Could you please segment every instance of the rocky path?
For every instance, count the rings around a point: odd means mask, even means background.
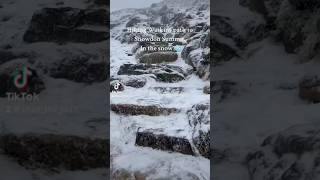
[[[173,179],[177,178],[190,179],[209,179],[210,175],[209,154],[209,141],[203,136],[196,135],[197,129],[195,128],[204,129],[209,128],[209,106],[210,98],[209,94],[204,93],[204,87],[209,84],[192,73],[192,68],[183,61],[180,56],[176,61],[171,63],[149,64],[138,63],[137,60],[126,52],[131,52],[132,45],[122,44],[116,40],[111,40],[115,52],[111,52],[111,78],[113,78],[112,85],[119,82],[122,88],[118,91],[111,92],[111,149],[112,165],[116,170],[124,169],[130,172],[139,171],[151,178],[166,178]],[[198,118],[203,127],[200,128],[197,123]],[[208,144],[201,144],[202,141]]]

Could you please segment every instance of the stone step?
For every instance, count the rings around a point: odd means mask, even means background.
[[[153,75],[153,76],[157,81],[171,83],[178,82],[184,80],[185,80],[186,76],[190,74],[190,72],[185,70],[178,66],[168,65],[161,65],[141,64],[125,64],[120,67],[120,68],[118,72],[118,75],[142,75],[144,74],[149,75]]]
[[[44,8],[33,15],[30,25],[23,38],[25,42],[31,43],[38,42],[56,42],[60,43],[73,42],[88,43],[105,41],[109,38],[109,34],[107,30],[103,31],[97,31],[85,29],[81,29],[82,26],[87,25],[96,25],[105,27],[109,21],[107,15],[107,11],[104,9],[80,9],[68,7],[61,8]]]
[[[17,161],[21,165],[29,169],[39,169],[56,170],[60,168],[68,170],[85,170],[92,169],[109,167],[109,140],[105,139],[94,139],[83,137],[65,135],[43,134],[28,134],[20,135],[8,134],[0,136],[0,147],[3,151],[4,155],[11,157]]]
[[[116,113],[118,114],[125,115],[129,115],[133,116],[142,115],[155,116],[168,115],[179,112],[179,110],[175,108],[164,108],[153,105],[149,106],[144,106],[129,104],[111,104],[111,110]]]
[[[153,53],[148,53],[143,55],[139,58],[139,62],[141,63],[150,64],[159,64],[164,63],[175,62],[178,58],[178,54],[175,52],[151,52]]]
[[[156,134],[150,131],[149,132],[148,130],[140,132],[138,130],[136,138],[136,143],[135,141],[136,146],[148,147],[159,150],[180,153],[188,155],[194,155],[194,153],[192,149],[192,147],[188,139],[181,137],[176,137],[170,136],[163,134]]]
[[[172,94],[170,93],[180,94],[184,92],[184,87],[153,87],[149,88],[161,94]]]

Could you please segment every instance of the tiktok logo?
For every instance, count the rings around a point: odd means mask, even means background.
[[[116,84],[115,82],[114,88],[117,92],[118,91],[121,85],[118,81]]]
[[[28,84],[28,77],[32,75],[32,73],[27,66],[23,66],[21,70],[17,69],[13,74],[13,81],[16,87],[20,89],[21,89],[25,88]]]

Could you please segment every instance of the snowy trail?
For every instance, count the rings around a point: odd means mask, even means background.
[[[143,115],[137,116],[125,116],[116,114],[111,111],[111,121],[110,125],[111,135],[111,154],[113,161],[112,168],[119,169],[125,169],[133,172],[138,171],[151,175],[152,178],[165,178],[172,177],[172,179],[178,178],[187,179],[193,179],[190,173],[202,180],[210,180],[210,161],[206,158],[166,152],[144,147],[139,147],[135,146],[135,142],[136,134],[139,128],[148,129],[161,129],[168,135],[185,137],[191,140],[191,129],[187,119],[186,111],[196,104],[203,103],[209,103],[209,95],[203,94],[203,88],[207,83],[193,74],[185,80],[175,83],[166,83],[156,82],[153,78],[148,79],[147,84],[142,88],[137,89],[128,87],[123,92],[111,92],[111,104],[125,104],[148,105],[159,105],[167,108],[169,107],[181,109],[181,112],[167,116],[152,117]],[[111,40],[112,44],[111,49],[116,49],[111,54],[111,76],[115,75],[121,65],[125,63],[137,63],[135,59],[125,53],[131,50],[132,46],[123,45],[115,40]],[[152,87],[183,87],[185,90],[181,93],[172,93],[162,94],[152,89]],[[182,67],[188,67],[180,57],[176,62],[172,64]]]

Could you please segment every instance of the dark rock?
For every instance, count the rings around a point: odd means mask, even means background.
[[[50,76],[54,78],[62,79],[66,79],[77,82],[87,83],[102,82],[106,80],[107,78],[107,65],[105,61],[103,60],[93,60],[94,58],[92,56],[88,55],[72,55],[71,57],[67,57],[62,60],[61,61],[54,64],[54,65],[55,66],[50,69]]]
[[[45,91],[45,85],[43,81],[38,75],[37,71],[29,67],[21,65],[22,64],[15,64],[3,71],[5,72],[0,73],[0,97],[7,97],[8,93],[12,94],[13,93],[19,96],[27,94],[28,95],[40,94],[44,89]],[[22,82],[23,74],[27,72],[27,80],[25,86],[21,87],[16,85],[16,83]]]
[[[236,90],[235,89],[236,83],[232,81],[226,80],[220,80],[216,81],[212,81],[211,83],[212,93],[214,96],[215,97],[219,98],[215,100],[218,102],[221,102],[227,98],[229,96],[233,94],[236,94]]]
[[[151,132],[147,131],[143,131],[145,132],[137,132],[136,140],[136,144],[137,146],[148,147],[155,149],[172,152],[182,153],[183,154],[190,155],[194,155],[190,142],[186,139],[184,138],[168,136],[163,134],[155,134]]]
[[[189,122],[189,123],[193,130],[192,139],[193,143],[197,149],[200,154],[201,155],[207,158],[210,158],[211,154],[210,145],[210,108],[209,104],[196,104],[198,105],[194,105],[191,109],[187,111],[187,115]]]
[[[115,92],[124,91],[124,85],[120,82],[116,80],[117,81],[111,81],[110,86],[110,92]]]
[[[184,87],[153,87],[152,89],[162,94],[175,93],[181,94],[180,93],[184,92]]]
[[[190,53],[195,50],[199,48],[200,48],[201,41],[198,39],[199,40],[195,40],[190,42],[186,45],[181,53],[181,57],[184,59],[187,59]]]
[[[284,0],[264,0],[265,7],[267,11],[268,18],[271,19],[269,18],[273,19],[276,18],[278,14],[281,7],[281,3],[282,4]]]
[[[170,83],[177,82],[185,79],[185,77],[187,74],[187,72],[183,71],[180,67],[176,66],[168,65],[160,65],[140,64],[125,64],[120,67],[118,74],[119,75],[137,75],[150,74],[155,76],[156,80]]]
[[[145,86],[147,82],[147,79],[145,77],[139,76],[122,76],[118,77],[111,77],[111,81],[117,80],[119,81],[126,86],[132,87],[135,88],[141,88]]]
[[[312,10],[316,9],[320,7],[320,2],[317,0],[289,0],[289,1],[296,9],[301,10]]]
[[[250,1],[248,0],[239,0],[239,5],[243,6],[244,7],[249,7],[250,5]]]
[[[130,19],[126,25],[126,27],[133,27],[142,21],[137,17],[133,17],[135,18]]]
[[[211,90],[210,85],[208,85],[203,88],[203,93],[206,94],[211,94]]]
[[[141,63],[152,64],[158,64],[168,62],[173,62],[177,60],[178,58],[178,54],[174,52],[152,52],[154,53],[150,53],[142,55],[139,59],[140,64]]]
[[[135,76],[128,76],[124,77],[120,77],[114,78],[112,76],[111,81],[116,80],[120,81],[120,82],[126,86],[132,87],[135,88],[141,88],[145,86],[147,82],[147,79],[145,77]]]
[[[108,6],[109,6],[109,2],[104,0],[93,0],[95,4],[101,6],[101,5]]]
[[[232,25],[233,24],[229,18],[227,17],[219,16],[215,15],[211,15],[210,18],[212,19],[210,19],[212,31],[217,32],[223,36],[224,36],[233,40],[237,46],[237,47],[242,48],[246,47],[248,44],[244,38],[238,33]]]
[[[81,29],[81,26],[88,24],[100,24],[101,26],[105,26],[107,22],[105,22],[107,18],[105,10],[84,10],[66,7],[62,8],[45,8],[35,13],[32,18],[30,25],[23,38],[25,42],[31,43],[44,41],[53,42],[65,43],[66,42],[76,42],[87,43],[98,42],[106,40],[109,38],[108,32],[104,31],[97,31],[86,29]]]
[[[10,51],[2,50],[0,50],[0,65],[14,59],[21,58],[27,57],[25,56],[27,55],[15,53]]]
[[[237,57],[238,57],[237,52],[233,49],[227,45],[219,42],[216,40],[212,38],[210,43],[211,47],[211,56],[210,56],[212,60],[213,65],[219,65],[224,62],[230,61],[232,58]]]
[[[314,103],[319,103],[320,101],[320,79],[316,76],[311,76],[307,77],[304,77],[299,84],[299,97],[304,100]]]
[[[187,112],[189,123],[191,127],[195,127],[199,125],[209,125],[210,121],[210,106],[207,104],[199,104],[195,105],[189,110]]]
[[[50,170],[56,170],[60,168],[68,170],[84,170],[109,167],[109,142],[105,139],[93,139],[74,136],[62,135],[44,134],[40,135],[34,134],[16,135],[10,134],[8,135],[1,135],[0,140],[0,146],[4,154],[16,160],[21,165],[29,169],[38,169],[38,168]]]
[[[308,124],[306,125],[298,125],[268,137],[264,140],[261,146],[257,151],[248,154],[246,162],[250,175],[254,179],[261,179],[261,177],[270,180],[278,180],[279,178],[285,180],[292,180],[319,179],[320,175],[318,170],[320,167],[318,161],[319,158],[320,136],[319,124]]]
[[[195,146],[200,154],[201,155],[209,159],[210,159],[211,155],[210,144],[210,131],[205,132],[200,130],[199,133],[199,135],[193,138],[193,142]]]
[[[279,34],[277,35],[279,39],[280,40],[284,43],[285,49],[288,53],[298,53],[299,49],[303,44],[305,39],[306,39],[306,35],[303,31],[305,24],[302,22],[307,21],[307,20],[305,15],[291,14],[289,18],[289,16],[278,25],[278,28]]]
[[[143,106],[128,104],[111,104],[111,110],[116,113],[119,114],[126,115],[130,115],[134,116],[141,115],[157,116],[164,115],[170,115],[170,114],[179,112],[179,110],[175,108],[164,108],[156,106]]]
[[[250,22],[249,22],[245,25],[244,29],[246,29],[246,33],[245,37],[247,37],[247,42],[250,43],[260,41],[266,38],[270,35],[270,30],[267,26],[266,24],[257,24],[256,22],[252,21]]]
[[[94,25],[107,26],[109,22],[108,12],[104,9],[89,9],[84,11],[83,23],[86,24],[90,25]]]

